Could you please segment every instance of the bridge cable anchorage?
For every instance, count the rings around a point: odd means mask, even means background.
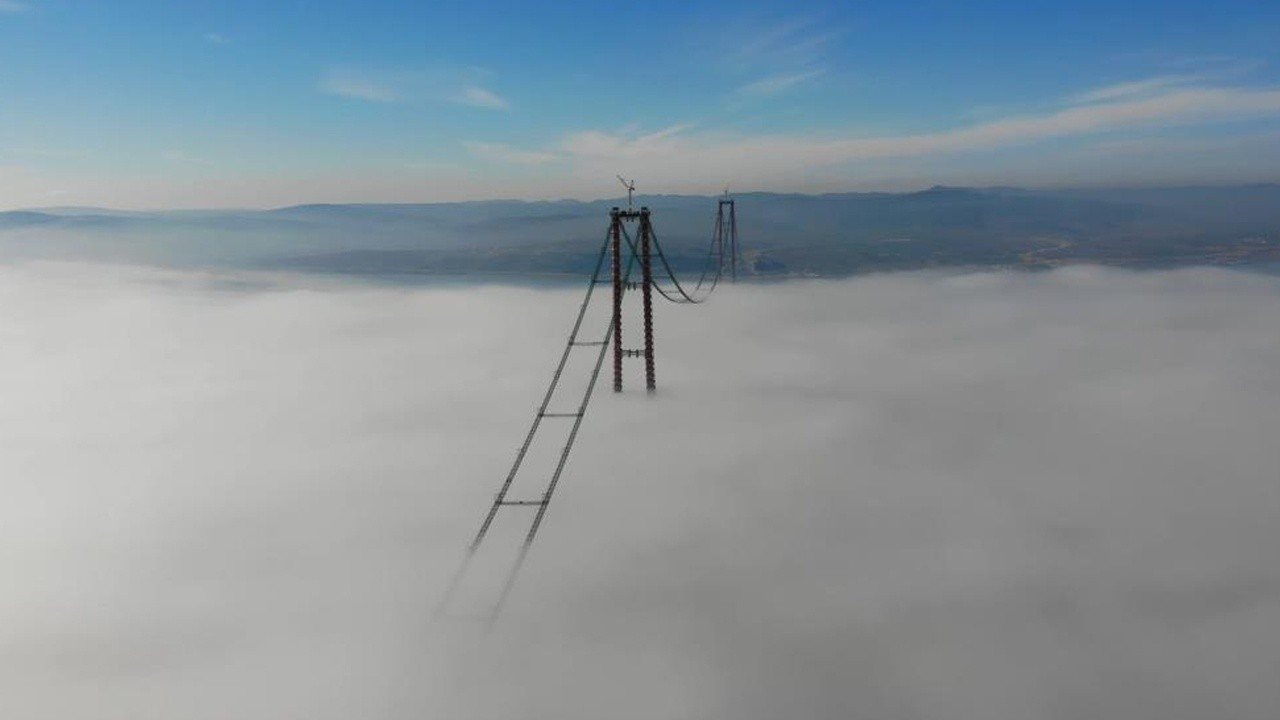
[[[610,225],[599,251],[592,275],[565,345],[540,404],[511,466],[436,608],[437,619],[445,616],[479,549],[486,539],[499,511],[505,508],[535,508],[534,513],[515,560],[509,567],[496,602],[483,618],[491,628],[504,607],[557,488],[588,407],[610,346],[614,347],[614,390],[621,391],[623,357],[644,357],[646,366],[646,389],[653,393],[655,386],[651,289],[670,301],[687,304],[704,302],[723,274],[725,238],[729,237],[736,261],[736,232],[731,200],[727,223],[723,213],[725,201],[721,201],[711,248],[696,293],[710,272],[711,260],[715,260],[715,276],[705,293],[696,299],[683,289],[664,253],[651,224],[649,208],[623,211],[616,207],[610,211]],[[569,432],[563,443],[554,469],[540,497],[508,498],[509,493],[544,419],[572,419]],[[569,358],[574,348],[597,347],[589,377],[575,412],[549,411],[561,382]],[[596,285],[611,281],[613,288],[611,316],[600,340],[579,340]],[[623,296],[630,289],[640,289],[643,303],[643,349],[623,349],[621,328]],[[668,277],[681,297],[670,295],[653,279],[652,256],[656,253]],[[639,220],[639,248],[623,224]],[[641,263],[643,279],[638,285],[630,280],[636,262]],[[622,260],[624,238],[628,257],[624,272]],[[607,254],[610,280],[602,280],[606,265]]]

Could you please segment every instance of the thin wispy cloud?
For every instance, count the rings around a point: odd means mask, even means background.
[[[456,97],[456,102],[477,107],[501,110],[509,110],[509,104],[505,99],[482,87],[475,85],[466,85]]]
[[[763,182],[787,181],[806,176],[814,169],[877,160],[918,158],[1019,147],[1053,139],[1096,136],[1128,131],[1206,126],[1248,118],[1280,117],[1280,88],[1183,86],[1163,81],[1130,83],[1128,88],[1110,86],[1086,94],[1095,99],[1085,103],[1077,97],[1072,105],[1040,114],[1013,115],[950,129],[915,134],[814,137],[813,133],[743,135],[677,125],[656,133],[642,134],[590,130],[573,133],[563,138],[553,149],[571,157],[583,177],[604,173],[624,160],[635,173],[679,183],[718,183],[724,176],[756,178]],[[1103,103],[1095,98],[1115,98]]]
[[[631,132],[621,133],[612,133],[601,131],[588,131],[572,134],[563,140],[560,147],[563,151],[580,158],[640,159],[672,148],[673,143],[682,143],[685,138],[679,137],[694,126],[686,124],[676,124],[655,132],[637,135]]]
[[[765,21],[757,18],[731,22],[723,26],[713,46],[717,54],[712,65],[734,80],[733,95],[763,97],[781,93],[829,71],[828,57],[840,34],[840,30],[814,22],[812,18],[794,18]]]
[[[741,86],[736,90],[737,94],[752,96],[770,96],[779,94],[820,76],[825,72],[821,70],[810,70],[810,71],[769,76]]]
[[[512,164],[529,165],[538,165],[552,163],[564,159],[563,155],[555,152],[518,149],[506,144],[492,142],[468,141],[463,143],[464,147],[474,155],[486,160]]]
[[[1186,75],[1167,75],[1135,81],[1123,82],[1100,87],[1076,95],[1069,98],[1069,104],[1082,104],[1111,101],[1149,95],[1165,90],[1171,87],[1191,84],[1201,79],[1196,76]]]
[[[392,102],[398,99],[397,93],[385,83],[349,70],[334,70],[321,79],[317,86],[318,90],[324,93],[350,98],[375,102]]]
[[[511,106],[506,99],[480,83],[490,74],[477,68],[438,67],[418,70],[392,69],[375,70],[354,68],[337,68],[329,71],[317,85],[320,92],[363,100],[383,103],[400,101],[454,104],[491,110],[508,110]]]
[[[762,69],[790,69],[823,66],[830,47],[840,36],[839,30],[821,26],[808,19],[792,19],[782,22],[732,27],[728,27],[725,41],[729,48],[725,55],[725,61],[730,67],[745,71]]]
[[[32,8],[29,4],[15,0],[0,0],[0,13],[13,14],[18,14],[27,12]]]
[[[228,44],[231,42],[230,38],[223,34],[215,32],[210,32],[203,35],[204,39],[208,42],[215,45],[223,45]]]
[[[957,130],[899,138],[885,147],[906,151],[948,151],[994,147],[1051,138],[1144,127],[1162,127],[1212,123],[1251,116],[1280,114],[1280,88],[1210,87],[1176,87],[1162,92],[1122,95],[1114,87],[1101,92],[1117,98],[1115,102],[1100,104],[1085,104],[1046,114],[1012,117]],[[841,146],[852,150],[861,147],[860,141],[847,141]]]
[[[817,23],[812,18],[793,18],[768,22],[752,20],[727,23],[714,44],[718,55],[712,64],[733,81],[731,96],[741,99],[762,99],[780,95],[812,81],[829,71],[828,56],[842,33],[839,29]]]

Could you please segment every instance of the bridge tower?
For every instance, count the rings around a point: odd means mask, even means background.
[[[727,189],[725,196],[719,200],[713,240],[715,251],[718,255],[720,264],[720,270],[723,271],[726,259],[725,248],[728,244],[728,268],[731,281],[736,282],[736,271],[739,264],[737,234],[735,200],[728,197]]]
[[[613,290],[612,304],[613,386],[614,392],[621,392],[623,383],[622,369],[624,357],[643,357],[645,362],[646,390],[651,393],[656,390],[652,304],[652,292],[653,282],[651,247],[653,234],[648,207],[642,207],[637,211],[613,207],[610,212],[611,269]],[[626,290],[637,289],[637,284],[642,293],[643,349],[627,349],[623,347],[622,301]],[[639,257],[642,279],[638,284],[623,278],[622,272],[624,253],[622,238],[626,233],[622,223],[638,222]]]

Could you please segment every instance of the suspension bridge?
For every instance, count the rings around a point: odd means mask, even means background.
[[[473,568],[478,553],[490,538],[495,521],[505,513],[524,514],[522,538],[486,611],[465,614],[491,626],[502,611],[543,522],[571,453],[608,353],[612,349],[613,391],[622,392],[624,358],[643,359],[646,391],[652,394],[656,388],[652,296],[677,304],[697,304],[705,301],[726,275],[736,281],[739,255],[735,201],[726,194],[718,202],[712,237],[697,281],[690,288],[682,283],[662,247],[648,207],[632,208],[633,183],[619,178],[628,191],[628,208],[613,207],[609,213],[609,223],[590,279],[551,379],[514,459],[437,607],[437,617],[457,617],[455,596]],[[513,491],[536,439],[552,425],[569,424],[549,475],[533,484],[541,491],[527,496]],[[625,295],[634,290],[640,290],[642,347],[623,347],[623,312]],[[588,354],[582,390],[571,408],[553,407],[561,398],[572,357]],[[586,328],[589,309],[602,284],[612,285],[610,316],[603,331]],[[636,282],[631,279],[638,264],[641,278]]]

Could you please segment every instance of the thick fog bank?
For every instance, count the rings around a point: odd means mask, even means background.
[[[233,278],[75,265],[0,266],[0,541],[6,589],[0,596],[0,706],[5,716],[33,720],[488,718],[887,718],[957,720],[1275,718],[1280,690],[1280,279],[1206,270],[1140,274],[1081,268],[1043,274],[891,275],[850,281],[725,288],[702,307],[657,307],[658,395],[645,397],[636,365],[621,396],[602,382],[546,523],[504,616],[489,635],[464,622],[431,623],[431,609],[523,437],[576,308],[578,291],[497,288],[407,289],[243,283]]]

